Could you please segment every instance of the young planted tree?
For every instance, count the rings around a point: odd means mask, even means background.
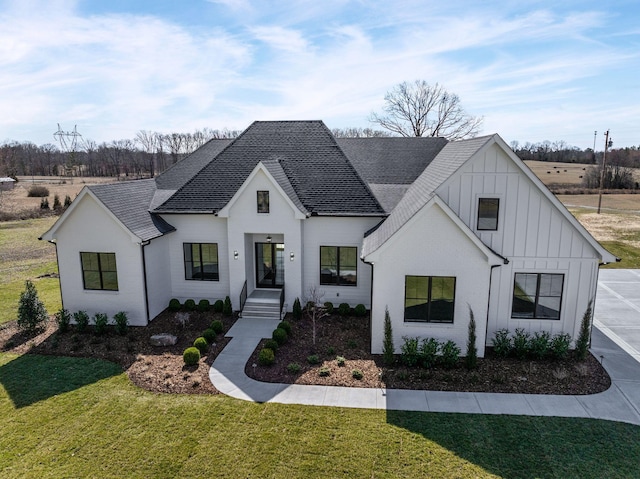
[[[589,301],[588,306],[583,316],[579,335],[576,341],[575,350],[577,358],[581,360],[585,359],[587,355],[588,350],[590,343],[591,331],[592,309],[592,301]]]
[[[477,368],[477,364],[476,327],[476,323],[474,318],[474,314],[472,309],[469,304],[469,309],[470,319],[468,327],[468,332],[467,351],[465,359],[465,365],[468,370],[472,370]]]
[[[30,334],[33,334],[43,327],[48,318],[47,312],[41,300],[39,299],[36,288],[30,280],[25,280],[25,289],[21,294],[19,300],[17,324],[20,329]]]
[[[389,313],[387,308],[385,308],[384,328],[383,349],[383,362],[387,365],[391,365],[394,363],[394,359],[395,352],[393,338],[392,326]]]
[[[306,299],[307,303],[306,311],[312,321],[312,339],[315,347],[316,342],[316,327],[317,321],[328,315],[324,309],[322,300],[325,294],[324,291],[320,291],[317,286],[314,285],[309,287],[307,297]]]

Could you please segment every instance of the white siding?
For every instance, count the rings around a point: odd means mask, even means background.
[[[151,241],[144,249],[147,280],[147,292],[149,307],[149,316],[152,320],[166,308],[172,296],[170,266],[170,261],[171,233],[169,235],[157,238]]]

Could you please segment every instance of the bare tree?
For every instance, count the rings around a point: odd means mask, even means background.
[[[461,106],[459,97],[455,94],[450,93],[442,86],[437,83],[433,86],[422,80],[416,80],[412,83],[404,82],[397,85],[391,91],[386,93],[385,98],[384,114],[372,113],[369,120],[390,131],[406,137],[413,136],[419,137],[423,136],[442,137],[452,140],[475,137],[480,130],[484,118],[468,115]]]
[[[385,131],[368,128],[354,127],[348,127],[346,128],[334,128],[331,130],[333,135],[337,138],[360,138],[383,137],[388,137],[392,136],[389,132]]]
[[[313,345],[316,346],[316,321],[328,315],[323,305],[322,300],[325,295],[325,292],[318,289],[317,285],[313,285],[308,288],[306,300],[307,305],[305,309],[312,321],[312,335]]]

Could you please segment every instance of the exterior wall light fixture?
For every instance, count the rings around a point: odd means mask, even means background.
[[[237,250],[234,250],[233,256],[234,258],[234,260],[238,260],[239,256],[239,254]]]

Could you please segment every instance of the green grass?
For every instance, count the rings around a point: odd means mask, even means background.
[[[226,397],[152,394],[135,387],[112,363],[96,360],[0,354],[0,477],[9,478],[99,477],[104,478],[145,477],[288,478],[503,477],[513,478],[546,477],[637,477],[640,448],[640,427],[598,420],[421,413],[250,403]]]
[[[628,244],[618,241],[603,241],[601,243],[603,247],[622,260],[620,262],[612,263],[602,266],[602,268],[611,269],[636,269],[640,268],[640,249],[634,247]]]

